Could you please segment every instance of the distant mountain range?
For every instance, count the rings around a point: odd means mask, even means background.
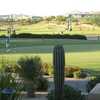
[[[1,21],[6,20],[12,19],[16,21],[18,20],[25,19],[34,19],[32,18],[36,17],[34,18],[39,17],[41,16],[32,16],[21,14],[13,14],[9,15],[0,15],[0,20],[3,20]],[[68,12],[64,15],[66,16],[70,14],[73,15],[94,15],[92,14],[96,15],[94,14],[99,15],[100,15],[100,11],[96,12],[93,11],[89,12],[85,12],[75,11],[71,11],[73,12]]]
[[[27,19],[32,18],[32,16],[19,14],[19,15],[14,14],[12,15],[0,15],[0,20],[7,20],[12,19],[16,21],[16,20]]]
[[[68,14],[75,15],[92,15],[95,14],[93,15],[97,14],[95,15],[100,15],[100,11],[96,11],[86,12],[74,11],[66,13],[66,15],[70,15]]]

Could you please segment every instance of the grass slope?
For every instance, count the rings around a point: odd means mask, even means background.
[[[92,34],[100,34],[100,27],[95,26],[87,24],[83,24],[79,26],[80,25],[76,25],[74,22],[72,25],[72,31],[71,32],[67,31],[66,32],[67,24],[68,23],[64,24],[59,24],[61,23],[58,24],[54,23],[50,23],[43,21],[44,22],[40,22],[36,24],[26,25],[17,25],[19,24],[15,25],[14,26],[16,30],[16,33],[26,33],[41,34],[57,34],[61,32],[62,30],[64,34],[85,34],[83,35]],[[0,35],[4,34],[8,34],[7,33],[6,31],[0,31]],[[7,29],[7,26],[3,26],[1,27],[0,28],[3,29]]]

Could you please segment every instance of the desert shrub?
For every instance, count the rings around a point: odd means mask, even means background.
[[[44,75],[50,75],[50,77],[53,73],[53,68],[51,64],[45,63],[42,65],[42,70]]]
[[[80,73],[80,71],[76,71],[75,73],[74,71],[74,78],[80,78],[81,71]]]
[[[5,94],[8,90],[10,94],[12,90],[13,94],[10,95],[12,95],[12,99],[9,100],[20,100],[21,96],[20,97],[20,92],[21,92],[23,88],[23,84],[22,83],[18,83],[14,77],[13,77],[11,73],[9,73],[1,72],[0,75],[0,100],[8,100],[8,97],[5,97],[4,90],[5,92]]]
[[[15,64],[6,64],[2,67],[4,68],[4,72],[11,73],[17,73],[17,65]]]
[[[38,80],[37,91],[47,91],[48,87],[48,80],[47,79],[43,77],[39,77]]]
[[[13,71],[13,68],[9,66],[6,66],[4,70],[5,72],[9,72],[8,73]]]
[[[69,86],[65,85],[64,88],[64,100],[82,100],[81,92],[80,91],[76,91],[76,90]],[[54,90],[52,90],[48,95],[48,100],[54,100]]]
[[[73,77],[74,72],[80,71],[80,68],[78,67],[65,67],[65,76],[68,77]]]
[[[84,71],[81,70],[79,71],[74,72],[74,78],[86,78],[87,77],[87,73]]]
[[[100,76],[96,76],[98,77],[91,78],[91,79],[88,83],[88,91],[89,91],[94,88],[95,85],[99,83],[100,83]]]
[[[2,55],[0,66],[0,71],[6,72],[9,73],[16,73],[17,65],[18,64],[12,63],[11,64],[10,60],[3,56]]]
[[[88,75],[89,74],[85,71],[81,70],[80,77],[81,78],[86,78]]]

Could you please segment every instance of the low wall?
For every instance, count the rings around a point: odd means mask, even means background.
[[[88,100],[100,100],[100,83],[96,85],[90,92],[88,96]]]
[[[69,78],[65,78],[64,84],[68,85],[72,87],[76,90],[78,90],[85,93],[87,92],[87,85],[89,80],[87,79],[81,79]],[[49,78],[49,86],[48,91],[55,89],[54,88],[54,82],[53,78]]]
[[[86,35],[88,41],[89,40],[100,40],[100,35]]]

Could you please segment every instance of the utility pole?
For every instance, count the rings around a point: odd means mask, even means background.
[[[72,20],[71,19],[72,15],[70,13],[67,20],[68,25],[67,23],[67,29],[68,31],[72,31]]]
[[[10,50],[10,45],[11,35],[14,29],[13,24],[13,15],[9,15],[7,22],[8,22],[8,26],[6,39],[6,51],[9,52]]]

